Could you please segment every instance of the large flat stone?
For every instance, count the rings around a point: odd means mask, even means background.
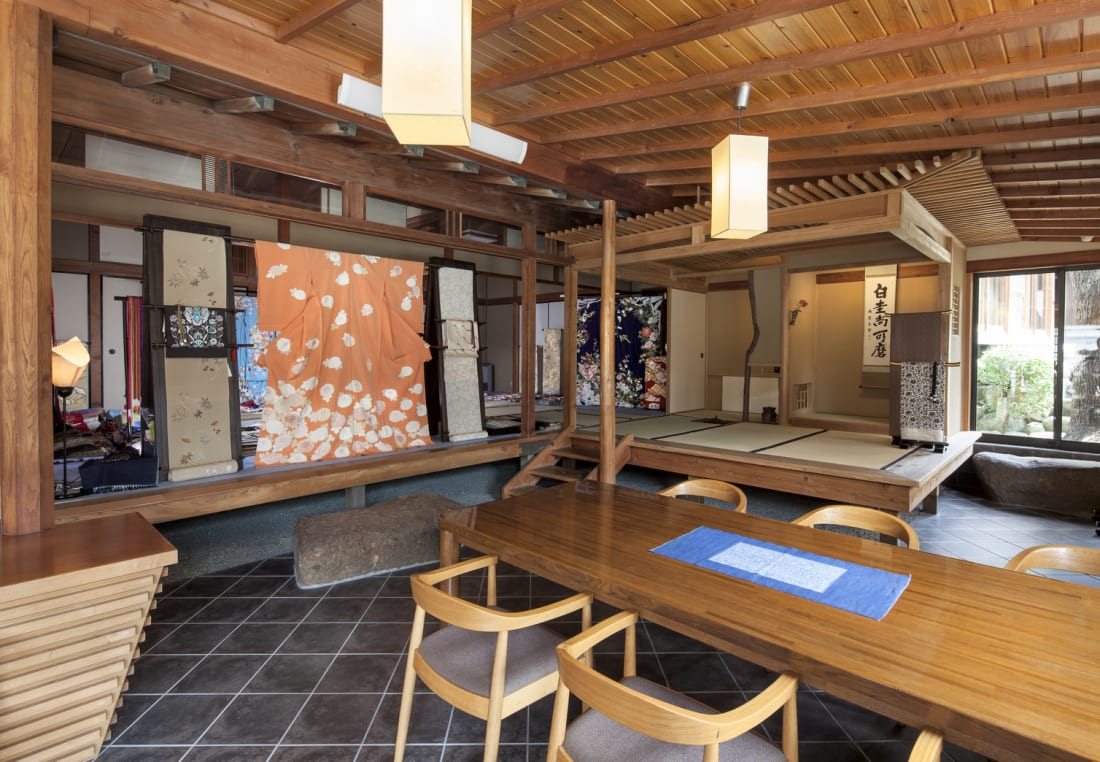
[[[1000,503],[1038,508],[1055,512],[1087,518],[1100,506],[1100,461],[1026,456],[988,452],[980,452],[973,455],[972,462],[979,481],[990,498]]]
[[[295,530],[295,575],[299,587],[308,588],[437,561],[439,557],[439,541],[438,518],[440,514],[464,508],[462,504],[436,494],[414,494],[378,503],[370,506],[305,517],[298,520]]]

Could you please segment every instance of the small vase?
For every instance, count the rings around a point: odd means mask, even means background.
[[[798,316],[800,312],[800,310],[795,309],[790,311],[789,325],[795,325]]]

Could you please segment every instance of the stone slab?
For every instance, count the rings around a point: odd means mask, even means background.
[[[299,588],[311,588],[432,562],[439,559],[438,515],[467,507],[443,496],[426,493],[409,495],[363,507],[299,518],[295,528],[294,551],[295,575]]]
[[[1100,507],[1100,462],[1052,457],[1037,457],[989,452],[980,452],[973,455],[972,462],[979,481],[989,497],[999,503],[1031,507],[1086,518]]]

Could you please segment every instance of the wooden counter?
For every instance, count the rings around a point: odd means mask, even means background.
[[[0,759],[94,759],[105,739],[149,615],[150,608],[166,567],[178,560],[175,548],[138,514],[126,514],[61,526],[41,533],[0,537]]]

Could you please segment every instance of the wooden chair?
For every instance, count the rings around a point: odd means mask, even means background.
[[[747,508],[747,498],[745,494],[739,487],[723,481],[711,479],[688,479],[675,484],[657,493],[669,497],[688,496],[709,498],[725,502],[733,506],[735,511],[746,512]]]
[[[620,612],[558,646],[559,683],[555,700],[547,758],[548,762],[572,762],[598,758],[601,762],[655,760],[674,762],[682,760],[717,762],[721,746],[723,758],[752,760],[759,762],[798,760],[796,692],[799,680],[792,674],[783,674],[757,696],[736,709],[720,713],[680,693],[635,675],[635,612]],[[619,632],[625,632],[623,679],[619,682],[594,670],[589,655],[595,645]],[[782,750],[750,730],[782,708],[783,712]],[[571,693],[577,695],[584,707],[579,717],[569,723],[567,717]]]
[[[557,684],[557,660],[555,647],[565,639],[541,624],[581,610],[583,627],[589,627],[592,596],[579,593],[561,601],[532,610],[513,612],[496,609],[496,557],[486,555],[411,577],[412,593],[416,603],[397,729],[395,762],[403,760],[417,676],[437,695],[459,709],[486,721],[484,760],[491,762],[497,759],[501,720],[554,691]],[[435,585],[481,569],[486,569],[486,607],[445,593]],[[447,625],[425,636],[425,621],[428,613]]]
[[[911,751],[908,762],[937,762],[941,759],[943,744],[943,736],[937,731],[927,727],[919,735]]]
[[[1041,545],[1025,549],[1008,561],[1005,568],[1014,570],[1025,571],[1032,569],[1046,569],[1066,571],[1096,576],[1100,576],[1100,549],[1079,546],[1059,545]]]
[[[833,525],[854,527],[876,532],[903,541],[912,550],[919,550],[919,537],[911,526],[896,516],[876,509],[852,505],[836,504],[820,507],[794,520],[790,523],[808,526]]]

